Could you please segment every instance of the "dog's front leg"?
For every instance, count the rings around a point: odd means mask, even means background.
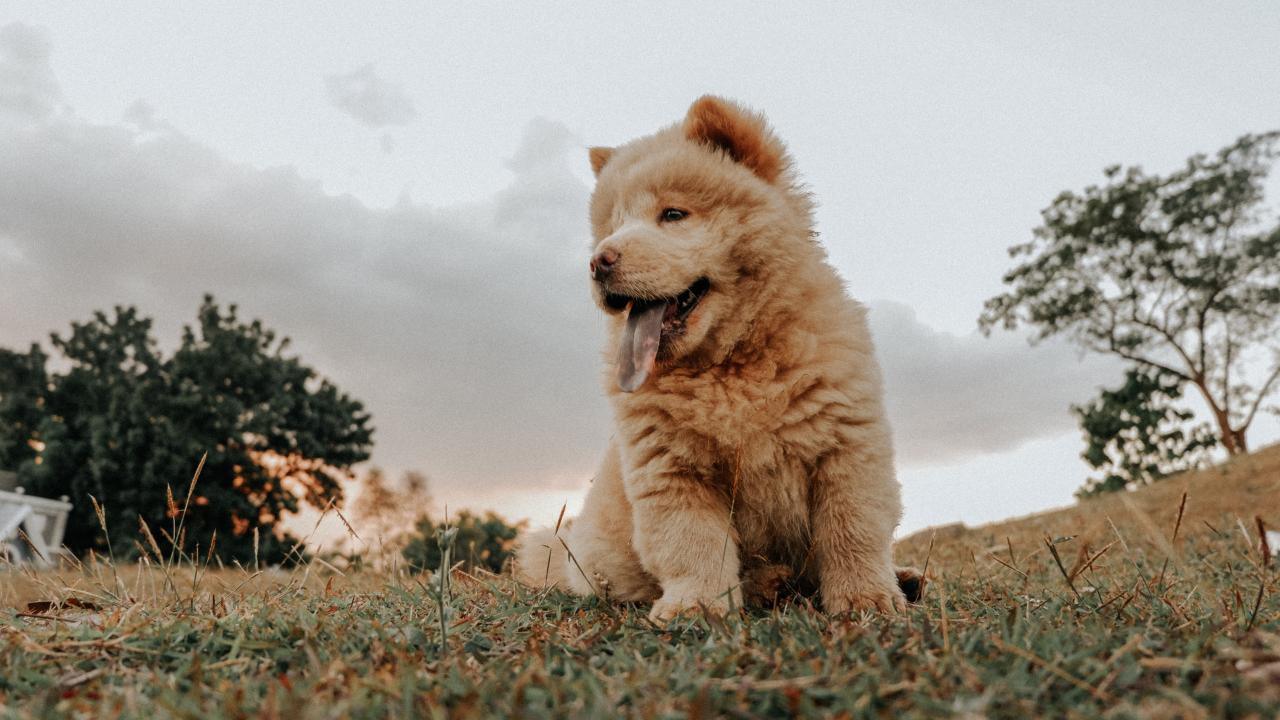
[[[900,489],[893,472],[891,452],[887,434],[877,428],[866,427],[855,442],[821,459],[814,475],[811,512],[814,549],[819,565],[820,592],[824,610],[833,613],[866,610],[892,612],[905,609],[905,598],[898,584],[892,558],[892,535],[901,515]]]
[[[722,494],[700,479],[670,467],[659,458],[645,468],[633,471],[628,477],[627,492],[633,511],[635,548],[645,569],[659,580],[663,595],[654,603],[650,618],[663,623],[686,610],[696,611],[703,607],[721,614],[741,604],[737,539],[731,525],[728,503]]]

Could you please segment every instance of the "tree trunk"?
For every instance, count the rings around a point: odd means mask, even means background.
[[[1244,429],[1233,429],[1226,411],[1214,407],[1214,413],[1219,429],[1219,435],[1224,447],[1230,456],[1234,456],[1247,453],[1247,446]]]
[[[1235,436],[1235,443],[1240,454],[1248,454],[1248,449],[1246,437],[1246,428],[1241,428],[1233,432]]]
[[[1208,389],[1202,382],[1193,381],[1208,404],[1213,414],[1219,430],[1218,435],[1229,456],[1234,456],[1247,453],[1247,444],[1245,434],[1246,428],[1233,429],[1231,425],[1230,417],[1226,410],[1219,406]]]

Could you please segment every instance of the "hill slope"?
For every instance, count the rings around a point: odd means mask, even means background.
[[[957,524],[926,529],[901,539],[895,547],[899,562],[922,565],[929,556],[931,574],[948,574],[977,561],[979,567],[996,562],[982,559],[994,552],[1007,561],[1011,546],[1016,553],[1046,550],[1046,534],[1062,544],[1067,537],[1079,553],[1088,548],[1098,549],[1114,541],[1162,550],[1168,549],[1177,520],[1184,492],[1187,498],[1179,531],[1179,537],[1213,532],[1241,534],[1242,530],[1256,542],[1256,517],[1260,517],[1268,528],[1280,531],[1280,443],[1207,469],[1181,474],[1132,492],[1116,493],[1083,501],[1071,506],[970,528]]]

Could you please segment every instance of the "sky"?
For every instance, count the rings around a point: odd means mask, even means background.
[[[377,3],[67,4],[8,0],[0,10],[0,346],[20,348],[114,304],[133,304],[155,319],[161,345],[174,343],[207,291],[290,337],[303,360],[367,405],[376,425],[374,463],[393,473],[414,468],[428,474],[437,507],[491,509],[538,524],[552,523],[562,505],[577,507],[611,431],[601,372],[603,323],[587,292],[589,146],[620,143],[678,120],[695,97],[713,91],[765,111],[819,202],[817,229],[851,294],[868,304],[882,364],[906,507],[902,532],[953,521],[979,523],[1067,504],[1089,471],[1078,456],[1084,445],[1067,407],[1120,380],[1121,366],[1056,342],[1031,347],[1022,333],[977,334],[982,300],[1000,292],[1008,246],[1028,240],[1042,210],[1059,192],[1101,181],[1103,167],[1123,162],[1161,173],[1247,133],[1280,128],[1280,5],[1273,3],[813,3],[801,10],[772,3]],[[1268,415],[1255,423],[1253,446],[1280,439],[1280,423]]]

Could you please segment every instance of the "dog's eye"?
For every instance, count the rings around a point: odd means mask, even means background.
[[[660,222],[677,222],[687,217],[688,213],[683,210],[675,208],[665,208],[660,215]]]

